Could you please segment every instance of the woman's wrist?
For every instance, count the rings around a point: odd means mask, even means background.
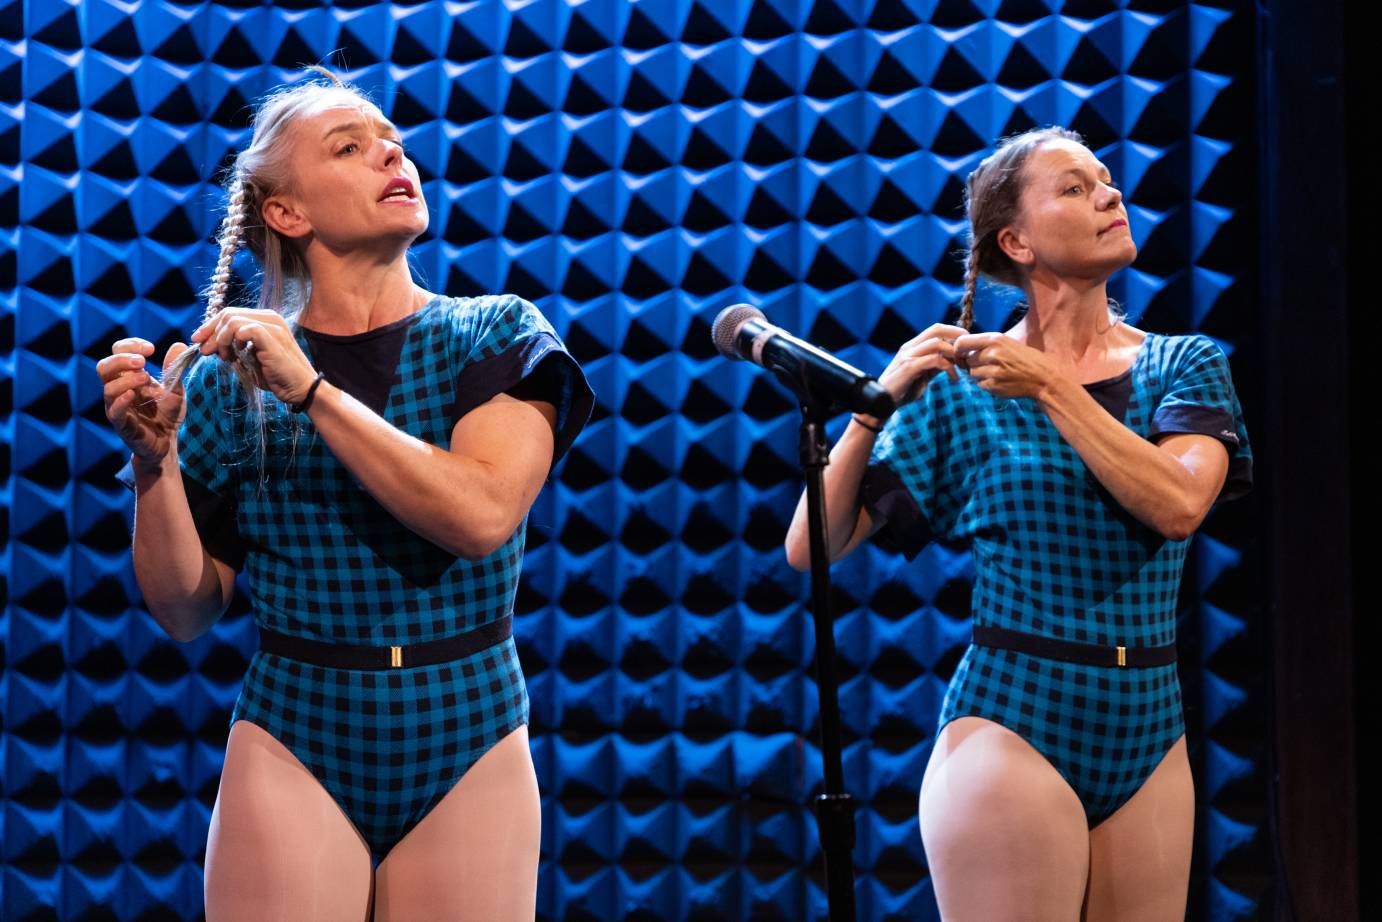
[[[882,423],[874,417],[854,412],[851,416],[851,421],[861,428],[875,435],[881,433],[882,429]]]
[[[154,457],[142,456],[137,453],[131,452],[131,469],[137,483],[141,481],[151,481],[160,477],[166,473],[178,470],[178,460],[175,448],[171,448],[161,456]]]
[[[285,401],[293,413],[302,413],[308,411],[313,403],[324,380],[324,372],[314,371],[313,377],[304,384],[295,389],[295,398]]]
[[[1072,381],[1061,374],[1053,374],[1040,386],[1034,397],[1039,406],[1048,412],[1066,402],[1070,396]]]

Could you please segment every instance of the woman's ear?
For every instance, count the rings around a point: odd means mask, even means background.
[[[298,209],[295,202],[288,196],[276,195],[266,199],[260,208],[266,225],[284,236],[291,238],[299,238],[307,235],[312,230],[310,222],[306,215]]]
[[[1018,265],[1030,268],[1035,262],[1034,254],[1019,229],[1011,225],[1001,229],[997,234],[995,239],[999,247],[1012,262]]]

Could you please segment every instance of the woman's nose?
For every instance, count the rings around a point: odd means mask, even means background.
[[[1110,184],[1101,184],[1105,194],[1101,204],[1105,209],[1115,207],[1122,201],[1122,191],[1117,187]]]
[[[381,166],[386,168],[394,165],[401,156],[401,150],[398,145],[389,140],[378,138],[374,143],[377,148],[382,148],[382,153],[376,154],[379,160]]]

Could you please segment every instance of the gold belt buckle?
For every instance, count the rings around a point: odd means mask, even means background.
[[[391,658],[390,666],[393,668],[401,668],[403,665],[402,646],[390,646]],[[1121,664],[1121,651],[1120,653],[1120,666]]]
[[[1126,667],[1127,664],[1126,659],[1126,647],[1122,646],[1116,646],[1117,658],[1117,667]]]

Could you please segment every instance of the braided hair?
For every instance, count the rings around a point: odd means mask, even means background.
[[[231,297],[232,262],[242,246],[248,249],[258,265],[257,308],[280,312],[293,327],[311,291],[310,273],[299,246],[265,223],[261,210],[263,202],[272,195],[292,188],[289,127],[297,117],[331,100],[374,108],[374,104],[364,93],[324,67],[310,64],[306,69],[327,78],[303,80],[271,92],[255,107],[250,144],[237,155],[226,179],[226,208],[218,233],[219,256],[212,277],[201,293],[206,303],[203,322],[209,321],[227,307]],[[243,385],[249,415],[255,419],[262,461],[265,440],[264,399],[257,385],[258,369],[252,350],[239,351],[231,367]],[[180,390],[182,377],[201,355],[198,348],[189,348],[165,370],[162,383],[167,389]]]
[[[1021,276],[1016,266],[998,244],[997,236],[1002,229],[1015,223],[1019,217],[1021,196],[1025,187],[1024,168],[1032,153],[1044,143],[1055,140],[1068,140],[1083,144],[1083,138],[1077,133],[1060,126],[1033,129],[1004,138],[966,179],[965,206],[970,225],[966,251],[966,267],[959,325],[969,330],[974,322],[973,307],[980,277],[985,276],[1000,283],[1018,287],[1021,283]]]

